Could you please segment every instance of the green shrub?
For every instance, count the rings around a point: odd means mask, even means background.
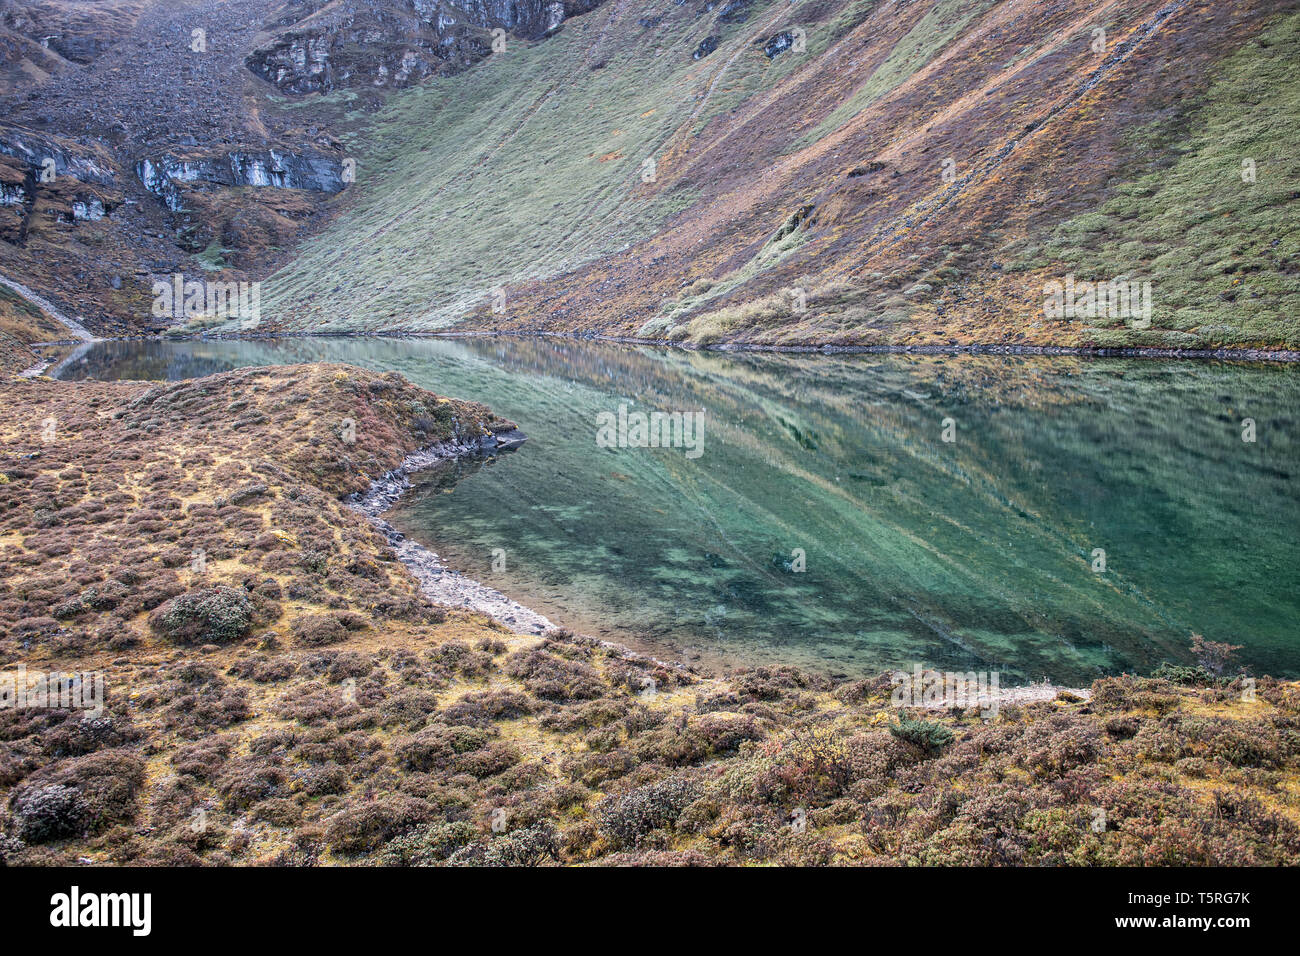
[[[1165,680],[1175,684],[1186,686],[1212,685],[1219,680],[1202,666],[1178,665],[1165,661],[1152,672],[1152,677]]]
[[[954,735],[950,729],[939,723],[922,719],[912,719],[902,716],[897,724],[889,726],[890,733],[897,738],[919,749],[928,755],[937,754],[954,741]]]
[[[418,825],[427,822],[432,815],[432,809],[425,801],[406,797],[390,797],[353,804],[332,817],[326,823],[326,839],[337,851],[345,853],[360,853],[376,849]]]
[[[218,586],[189,592],[169,600],[153,612],[150,618],[150,626],[154,631],[175,642],[186,644],[225,644],[243,637],[251,629],[253,613],[252,602],[244,591],[224,586]]]
[[[393,866],[427,866],[438,865],[477,837],[478,832],[471,824],[461,821],[423,825],[388,842],[379,853],[377,861],[380,865]]]
[[[549,861],[558,860],[559,838],[554,826],[547,821],[533,826],[501,835],[486,843],[471,844],[454,853],[449,860],[452,865],[501,867],[506,866],[536,866]]]

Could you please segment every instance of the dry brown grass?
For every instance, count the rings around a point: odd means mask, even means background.
[[[0,668],[103,672],[108,690],[104,718],[88,722],[69,710],[0,710],[0,860],[31,865],[73,862],[191,864],[438,863],[1292,863],[1300,859],[1300,686],[1261,679],[1253,701],[1238,683],[1110,679],[1094,684],[1094,697],[1005,707],[989,722],[973,710],[924,715],[949,727],[954,741],[930,753],[895,735],[888,679],[840,684],[786,667],[740,671],[723,680],[656,663],[571,635],[520,637],[483,618],[431,606],[370,524],[339,501],[425,443],[502,426],[485,407],[439,398],[389,376],[336,365],[243,370],[177,384],[12,382],[0,386]],[[229,617],[198,620],[185,609],[219,605]],[[357,422],[354,444],[340,437],[345,418]]]

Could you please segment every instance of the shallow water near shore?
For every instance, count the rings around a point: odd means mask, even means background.
[[[1258,673],[1300,677],[1300,430],[1297,426],[1300,369],[1288,366],[1065,357],[723,354],[524,338],[440,339],[347,338],[265,341],[101,342],[78,351],[55,370],[60,378],[176,379],[252,365],[331,361],[399,372],[431,391],[486,403],[530,436],[522,449],[487,461],[450,463],[420,475],[387,519],[452,565],[573,629],[667,654],[756,663],[787,663],[852,676],[920,663],[945,669],[999,671],[1003,686],[1044,678],[1076,685],[1119,670],[1146,672],[1164,660],[1188,662],[1191,634],[1245,646],[1238,657]],[[698,458],[686,448],[601,447],[597,415],[638,412],[703,412]]]

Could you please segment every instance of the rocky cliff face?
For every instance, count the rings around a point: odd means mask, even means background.
[[[0,0],[0,274],[23,280],[71,314],[83,316],[98,333],[149,328],[152,276],[224,271],[226,280],[261,278],[275,250],[288,248],[346,185],[342,149],[315,113],[278,111],[267,90],[248,70],[243,61],[281,3],[269,0]]]
[[[43,48],[70,62],[84,65],[91,62],[127,34],[148,0],[0,0],[0,27],[35,41]]]
[[[0,127],[0,239],[19,244],[25,239],[33,216],[40,214],[54,221],[66,223],[97,222],[119,205],[122,199],[111,161],[101,153],[52,136],[12,127]]]
[[[13,127],[0,127],[0,155],[13,157],[32,169],[46,171],[47,177],[71,176],[83,182],[106,186],[114,186],[116,178],[110,161],[85,148],[81,148],[53,136]]]
[[[224,273],[223,279],[264,279],[276,261],[343,207],[330,201],[344,190],[365,158],[350,159],[332,131],[356,127],[356,117],[379,111],[390,93],[433,74],[455,74],[492,53],[495,30],[505,31],[514,46],[553,35],[571,17],[595,7],[597,0],[32,0],[0,0],[0,274],[19,277],[70,313],[83,317],[98,333],[150,328],[149,293],[154,275]],[[278,93],[322,92],[344,86],[365,92],[343,113],[330,104],[286,104]]]
[[[174,213],[185,208],[185,195],[189,190],[216,187],[241,187],[295,189],[324,193],[336,193],[345,188],[343,163],[337,158],[316,154],[292,153],[270,149],[262,151],[235,150],[221,156],[181,158],[171,155],[143,158],[136,164],[136,174],[147,191],[163,200]]]
[[[249,69],[287,93],[302,94],[355,86],[402,88],[430,76],[457,73],[492,53],[495,30],[500,30],[519,38],[540,39],[558,30],[567,18],[592,10],[601,0],[460,0],[456,4],[434,0],[356,0],[327,4],[317,0],[308,0],[283,7],[268,27],[268,33],[246,60]],[[504,34],[497,34],[498,45]]]

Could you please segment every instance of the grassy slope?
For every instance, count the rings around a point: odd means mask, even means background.
[[[1092,24],[1105,25],[1113,51],[1164,8],[1153,0],[909,4],[825,0],[794,5],[755,4],[741,25],[666,3],[663,10],[630,11],[612,3],[567,24],[560,37],[538,44],[520,44],[468,73],[401,94],[351,141],[363,174],[354,207],[267,284],[267,312],[290,327],[329,330],[442,328],[471,316],[472,327],[614,332],[695,341],[936,343],[946,341],[1192,345],[1294,344],[1291,327],[1275,306],[1294,297],[1286,243],[1266,249],[1252,307],[1241,309],[1212,277],[1215,269],[1254,268],[1253,230],[1270,242],[1294,223],[1294,90],[1284,71],[1289,56],[1242,49],[1282,6],[1270,0],[1218,7],[1194,0],[1160,25],[1135,56],[1077,103],[1067,95],[1104,60],[1089,50]],[[1177,318],[1146,332],[1043,322],[1040,287],[1066,268],[1113,277],[1138,247],[1144,245],[1159,299]],[[1020,128],[1062,102],[1045,128],[1021,140],[1010,162],[945,200],[937,159],[952,156],[961,175],[980,170]],[[1207,229],[1211,215],[1190,211],[1217,188],[1225,204],[1244,148],[1257,152],[1262,176],[1249,203]],[[767,58],[755,44],[796,25],[807,33],[807,52]],[[1150,182],[1115,188],[1148,160],[1171,180],[1149,198]],[[793,233],[773,239],[801,203],[815,210]],[[721,33],[721,47],[697,62],[690,53],[710,33]],[[659,163],[657,184],[640,183],[641,162],[652,155]],[[796,315],[786,288],[805,287],[810,309]],[[487,307],[496,286],[508,289],[504,315]],[[1000,259],[1032,272],[994,270]],[[662,22],[642,27],[637,18],[654,13]],[[1231,158],[1223,177],[1207,171]],[[1288,51],[1290,26],[1275,41]],[[1220,245],[1242,247],[1216,258]]]
[[[648,190],[641,181],[643,161],[655,158],[660,178],[681,164],[691,136],[751,98],[773,89],[808,62],[788,54],[769,60],[753,47],[754,40],[806,21],[780,3],[756,2],[744,24],[721,24],[671,3],[653,12],[662,22],[648,29],[620,7],[617,22],[609,26],[607,7],[570,22],[559,36],[539,44],[511,43],[508,50],[461,76],[438,80],[399,96],[351,144],[360,155],[358,204],[329,230],[303,247],[302,255],[267,283],[267,311],[293,327],[319,331],[399,328],[429,330],[451,324],[489,297],[493,289],[566,272],[646,238],[672,214],[690,205],[699,190],[692,182],[673,181],[667,189]],[[830,5],[834,13],[806,26],[808,56],[816,56],[860,26],[879,5],[873,0]],[[697,62],[691,52],[715,29],[722,39],[715,53]]]
[[[702,35],[689,17],[670,14],[658,30],[639,29],[637,45],[601,40],[605,14],[600,9],[567,25],[559,36],[541,43],[510,42],[508,50],[461,76],[437,80],[395,98],[357,144],[361,196],[355,208],[329,231],[307,244],[300,259],[267,283],[267,311],[313,329],[437,328],[454,320],[498,286],[544,276],[612,252],[641,237],[689,199],[686,194],[653,195],[640,188],[643,161],[661,155],[671,130],[690,116],[692,95],[707,65],[694,62],[689,54]]]
[[[883,62],[857,90],[816,127],[798,141],[798,146],[806,146],[841,127],[847,120],[900,85],[930,61],[959,35],[964,27],[991,6],[994,0],[941,0],[927,10],[924,16],[891,50]]]
[[[1122,319],[1099,320],[1089,332],[1099,344],[1147,344],[1177,347],[1243,346],[1273,344],[1300,349],[1300,220],[1297,215],[1297,186],[1300,182],[1300,85],[1295,82],[1294,65],[1300,58],[1300,15],[1293,14],[1224,63],[1203,104],[1183,121],[1134,131],[1129,148],[1151,160],[1152,171],[1116,187],[1113,198],[1057,227],[1044,241],[1028,244],[1017,265],[1041,269],[1049,260],[1059,276],[1071,271],[1081,279],[1105,280],[1123,275],[1152,280],[1155,303],[1153,329],[1146,333],[1124,328]],[[1243,159],[1255,161],[1256,182],[1243,181]]]

